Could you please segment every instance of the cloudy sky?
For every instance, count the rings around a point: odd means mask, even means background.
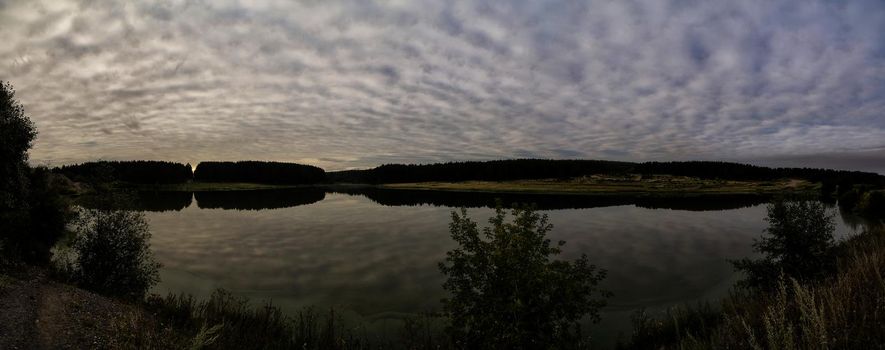
[[[667,0],[631,1],[349,1],[120,1],[0,0],[0,79],[11,81],[40,133],[31,155],[32,163],[56,165],[95,159],[157,159],[181,161],[257,159],[306,162],[332,170],[373,166],[384,163],[527,157],[633,160],[725,159],[771,165],[799,165],[885,171],[885,2],[795,0],[695,1]]]

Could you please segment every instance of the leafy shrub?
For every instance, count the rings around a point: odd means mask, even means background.
[[[81,209],[74,225],[75,233],[71,246],[75,255],[69,267],[69,273],[75,282],[83,287],[103,294],[132,299],[142,299],[148,290],[159,281],[158,272],[159,265],[153,259],[149,244],[150,230],[142,212],[109,209]]]
[[[453,212],[449,231],[459,247],[447,253],[447,258],[439,267],[448,278],[443,287],[451,293],[451,297],[443,300],[443,310],[452,323],[446,328],[458,348],[537,348],[578,346],[582,341],[579,323],[583,317],[588,316],[595,321],[599,320],[598,310],[605,305],[605,298],[609,293],[598,290],[597,285],[605,276],[605,272],[590,264],[586,255],[573,262],[550,260],[561,251],[558,246],[552,246],[546,235],[552,228],[545,215],[539,215],[531,207],[512,209],[513,222],[506,222],[506,213],[499,205],[494,216],[489,219],[491,226],[479,231],[476,224],[467,217],[466,209],[461,209],[461,213]]]
[[[810,201],[778,201],[768,205],[766,220],[770,224],[761,239],[755,241],[753,245],[756,251],[764,254],[763,258],[756,260],[744,259],[733,262],[735,268],[744,271],[747,277],[739,284],[744,287],[769,290],[777,287],[779,276],[784,273],[787,277],[804,282],[818,279],[831,274],[835,268],[834,243],[833,235],[835,228],[834,214],[826,209],[822,203]]]

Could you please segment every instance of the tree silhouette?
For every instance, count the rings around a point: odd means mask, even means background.
[[[237,162],[200,162],[194,172],[195,181],[212,182],[242,182],[276,184],[315,184],[325,180],[325,171],[318,167],[293,163],[254,161],[241,161]]]
[[[511,349],[562,348],[582,343],[579,322],[586,315],[595,321],[599,320],[599,311],[609,293],[598,290],[597,285],[605,276],[605,272],[590,264],[586,255],[572,262],[551,259],[565,242],[553,247],[546,235],[552,228],[545,215],[538,215],[530,206],[512,210],[513,222],[507,222],[506,213],[499,205],[494,216],[489,219],[490,227],[486,227],[480,232],[476,224],[467,217],[466,209],[461,209],[461,213],[453,212],[449,231],[459,247],[447,253],[447,258],[439,266],[447,279],[443,286],[452,296],[443,300],[443,309],[451,323],[447,330],[457,346],[465,348]]]
[[[733,262],[736,269],[744,271],[747,277],[739,284],[745,287],[764,289],[774,288],[781,274],[803,282],[817,279],[830,274],[835,267],[833,234],[835,230],[834,213],[828,211],[822,203],[814,201],[778,201],[768,205],[766,221],[770,224],[764,235],[753,244],[756,251],[765,255],[759,260],[744,259]]]
[[[135,160],[133,161],[104,161],[88,162],[80,164],[62,166],[55,171],[75,180],[94,184],[113,181],[120,181],[143,184],[166,184],[183,183],[193,180],[193,174],[191,168],[185,164],[163,161],[153,161]]]
[[[37,133],[32,121],[25,115],[24,108],[15,98],[15,90],[9,82],[0,81],[0,210],[14,208],[22,205],[26,195],[27,186],[28,152]]]

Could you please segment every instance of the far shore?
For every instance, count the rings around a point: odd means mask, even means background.
[[[642,177],[638,176],[615,177],[595,176],[567,179],[526,180],[504,181],[424,182],[384,184],[344,184],[284,185],[249,183],[203,182],[193,182],[178,184],[161,184],[155,185],[133,184],[121,184],[116,187],[140,190],[181,192],[262,190],[325,187],[370,187],[394,190],[417,190],[463,192],[547,194],[659,196],[690,196],[732,194],[801,194],[819,191],[821,185],[804,180],[792,179],[784,179],[772,181],[744,181],[714,180],[662,175]]]
[[[401,183],[397,184],[384,184],[378,186],[387,189],[430,190],[441,191],[544,194],[616,195],[655,196],[689,196],[735,194],[798,194],[819,191],[820,185],[803,180],[789,179],[774,181],[741,181],[707,180],[683,177],[665,176],[654,176],[643,179],[634,179],[594,177],[565,180],[526,180],[495,182],[489,181]]]

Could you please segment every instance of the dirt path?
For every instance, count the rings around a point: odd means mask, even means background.
[[[0,349],[36,349],[40,347],[32,342],[37,338],[37,329],[36,325],[40,288],[44,276],[34,276],[33,278],[21,280],[14,279],[0,291]]]
[[[142,331],[149,330],[150,318],[138,308],[71,286],[51,281],[41,272],[35,270],[20,274],[28,278],[13,278],[0,289],[0,349],[116,349],[139,348],[161,348],[153,344],[147,344],[137,335],[143,335]]]

